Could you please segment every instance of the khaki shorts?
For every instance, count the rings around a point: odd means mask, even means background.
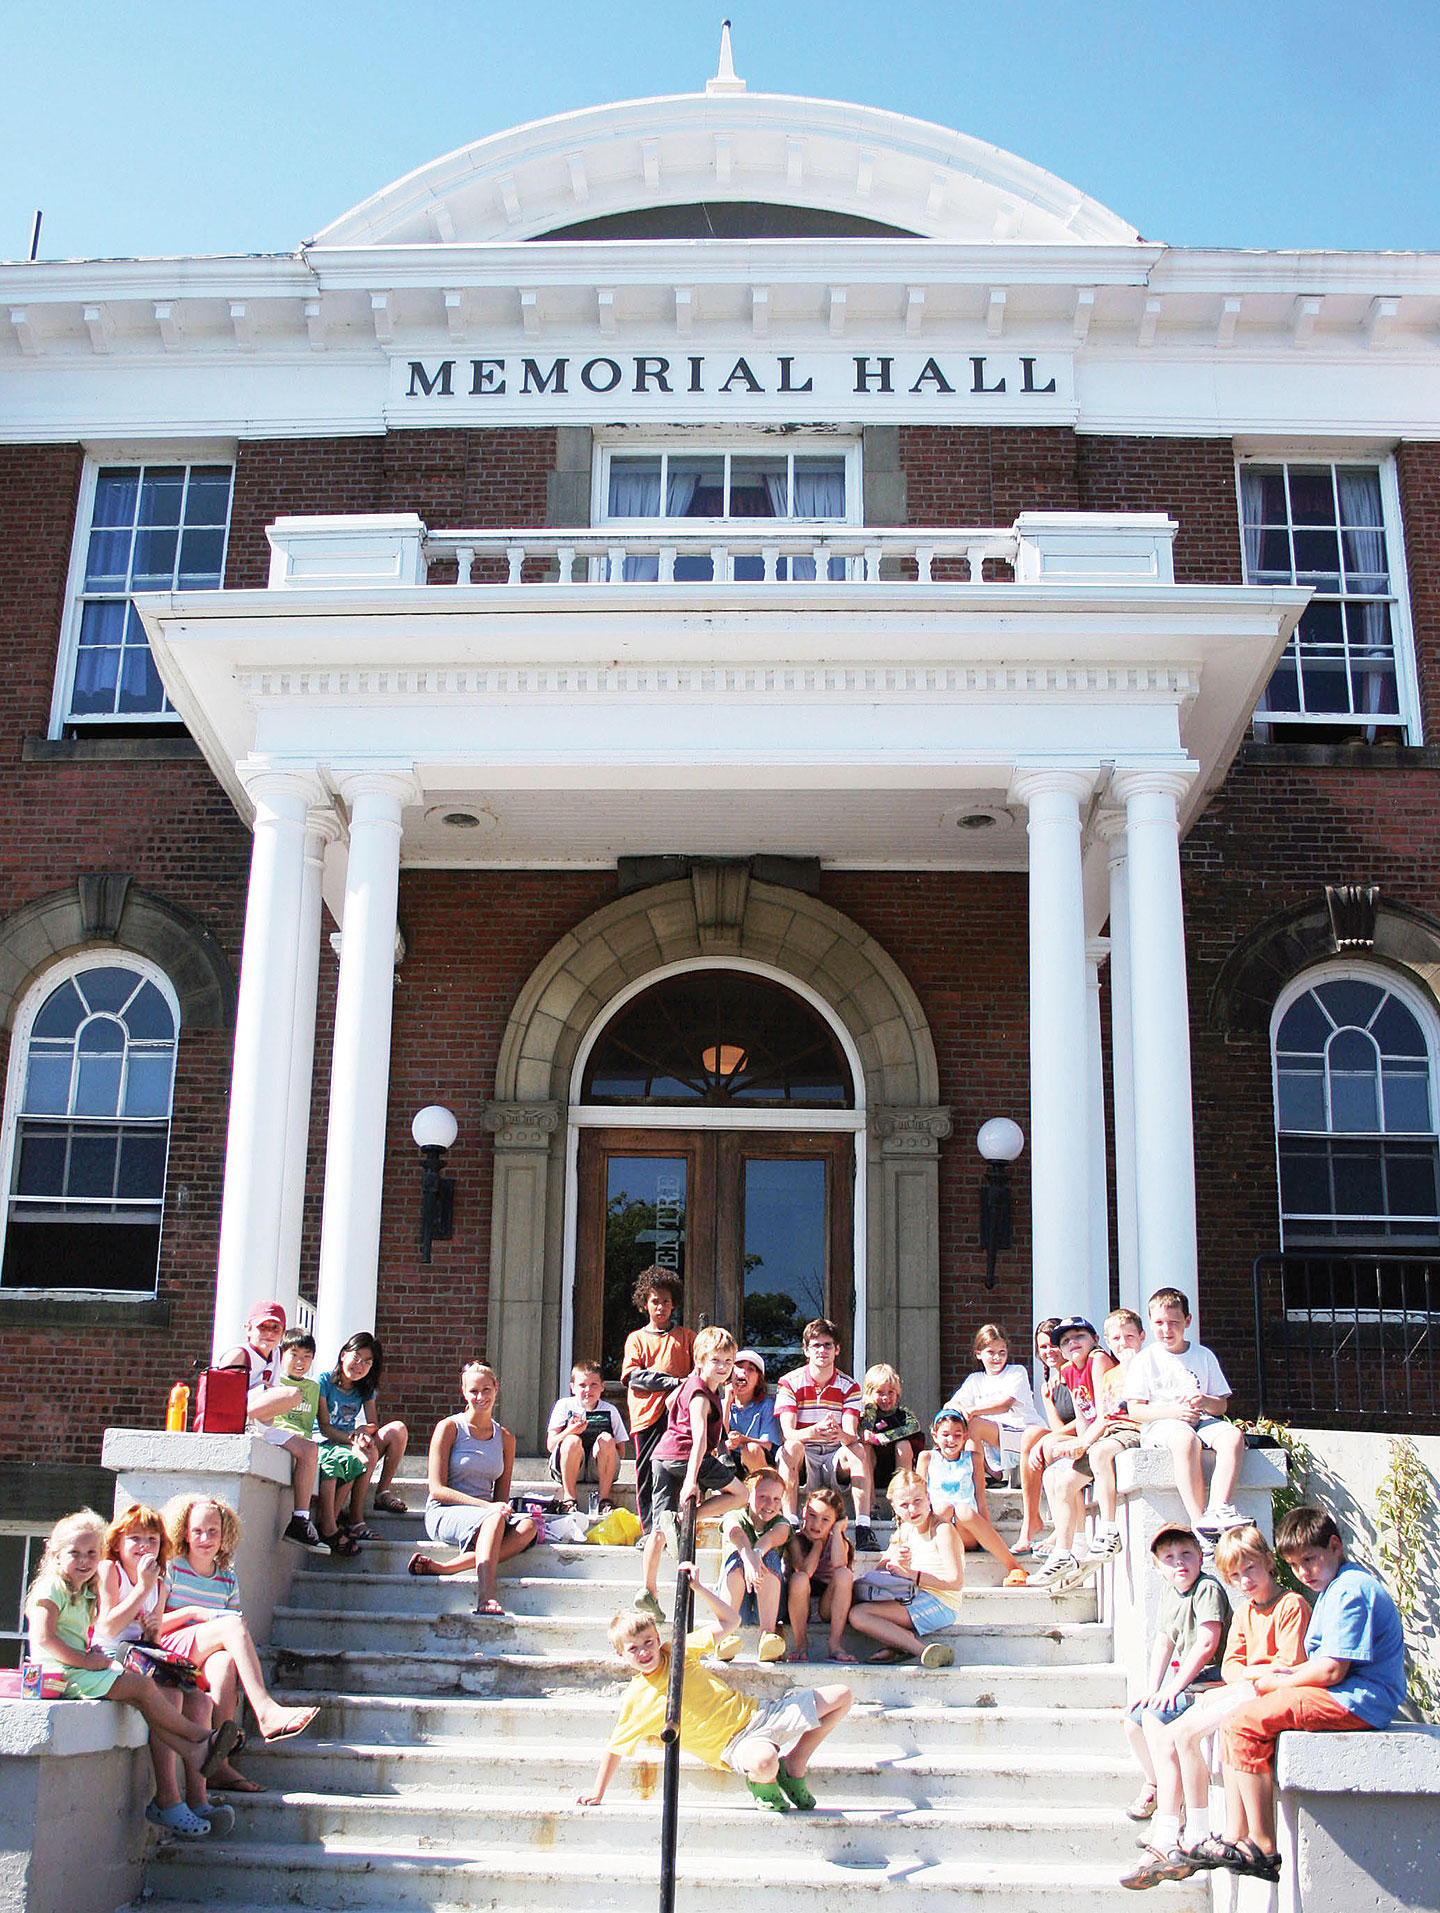
[[[1098,1447],[1102,1442],[1109,1443],[1114,1449],[1121,1450],[1133,1448],[1140,1446],[1141,1437],[1139,1428],[1119,1430],[1102,1437],[1094,1445]],[[1072,1459],[1071,1464],[1080,1475],[1093,1479],[1093,1468],[1088,1452]]]
[[[804,1735],[819,1729],[820,1719],[817,1692],[812,1688],[790,1690],[761,1708],[725,1748],[721,1757],[722,1763],[737,1773],[743,1773],[737,1757],[747,1741],[760,1741],[774,1747],[782,1757],[792,1751]]]

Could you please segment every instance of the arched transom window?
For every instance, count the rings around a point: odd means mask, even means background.
[[[1274,1026],[1274,1057],[1282,1232],[1285,1247],[1325,1242],[1432,1243],[1440,1237],[1440,1178],[1437,1155],[1433,1020],[1420,1002],[1378,975],[1333,974],[1281,1000]]]
[[[58,983],[48,978],[24,1005],[16,1027],[17,1056],[12,1067],[10,1165],[3,1287],[149,1292],[155,1285],[168,1149],[178,1018],[169,990],[132,960],[78,965]]]
[[[652,1103],[775,1108],[852,1108],[855,1100],[850,1070],[837,1036],[814,1007],[784,986],[750,974],[717,969],[678,974],[647,988],[618,1011],[598,1037],[584,1073],[581,1100],[588,1104]]]

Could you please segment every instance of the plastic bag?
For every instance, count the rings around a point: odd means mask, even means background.
[[[618,1505],[596,1522],[589,1526],[586,1539],[595,1544],[626,1547],[633,1546],[643,1532],[638,1518],[627,1508]]]
[[[547,1545],[581,1543],[588,1539],[589,1518],[578,1510],[570,1513],[538,1516],[541,1540]]]

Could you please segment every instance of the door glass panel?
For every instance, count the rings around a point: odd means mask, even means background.
[[[625,1337],[636,1321],[630,1300],[639,1272],[655,1264],[674,1271],[683,1281],[686,1269],[687,1165],[686,1157],[612,1155],[607,1158],[602,1347],[599,1357],[606,1380],[618,1378]],[[576,1359],[589,1358],[591,1351],[576,1349]]]
[[[802,1363],[800,1336],[806,1321],[827,1314],[827,1219],[825,1158],[761,1158],[749,1157],[743,1165],[743,1341],[765,1356],[767,1372],[772,1378]]]

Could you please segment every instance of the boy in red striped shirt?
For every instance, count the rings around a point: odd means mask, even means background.
[[[833,1322],[820,1317],[808,1323],[801,1336],[807,1364],[780,1378],[774,1404],[784,1439],[778,1462],[785,1488],[785,1512],[796,1523],[802,1475],[809,1489],[823,1485],[851,1489],[855,1512],[854,1542],[857,1548],[878,1552],[878,1540],[869,1524],[872,1495],[871,1462],[859,1432],[864,1399],[857,1381],[837,1369],[839,1330]]]

